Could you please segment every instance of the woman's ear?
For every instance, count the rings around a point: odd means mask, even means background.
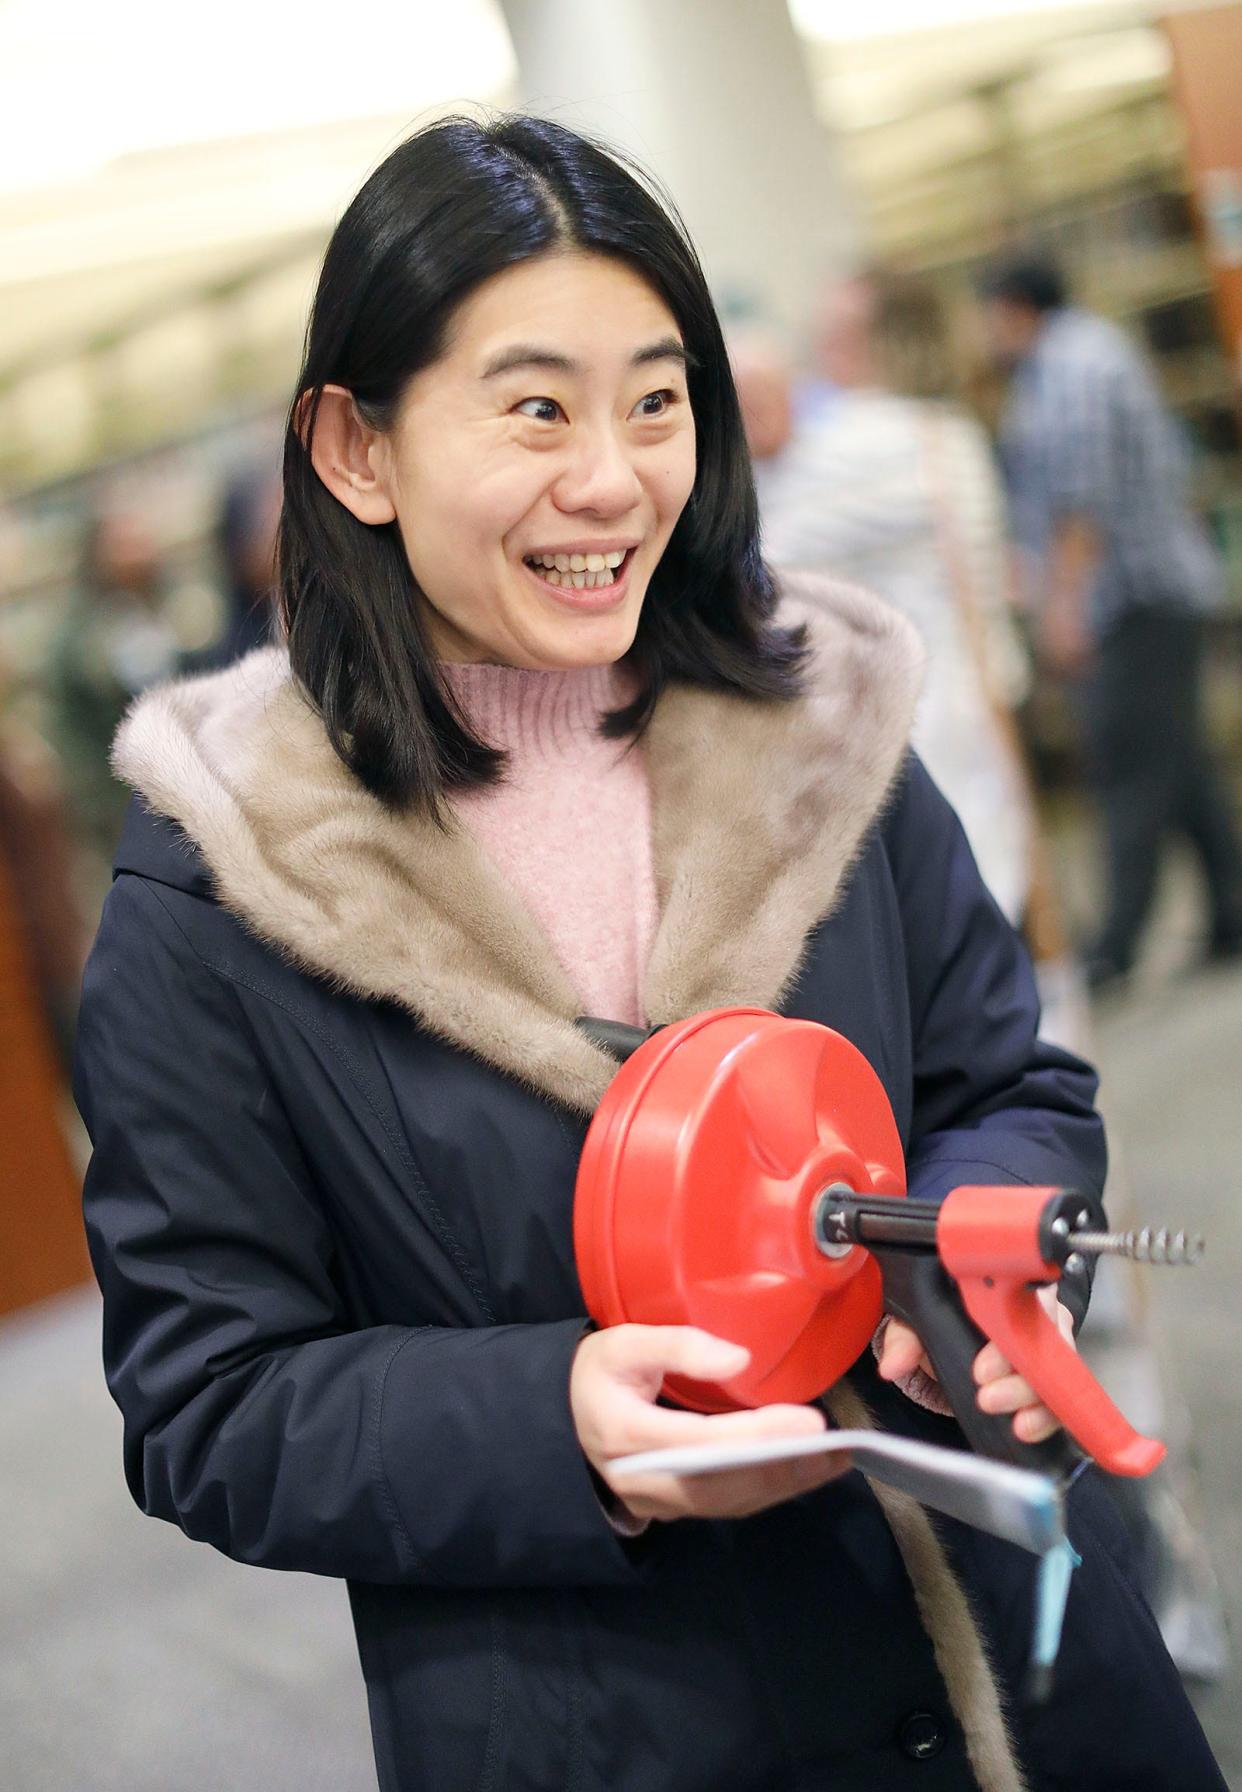
[[[378,451],[382,433],[363,421],[350,391],[338,385],[325,385],[321,391],[309,448],[313,467],[325,487],[362,523],[375,526],[392,522],[397,514],[381,472],[388,458]],[[298,405],[297,427],[305,443],[311,416],[312,393],[304,393]]]

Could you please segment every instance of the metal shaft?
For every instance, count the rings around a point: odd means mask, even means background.
[[[1073,1250],[1090,1256],[1112,1255],[1154,1265],[1173,1266],[1191,1266],[1199,1262],[1204,1252],[1204,1241],[1201,1236],[1167,1229],[1146,1227],[1139,1230],[1113,1233],[1082,1231],[1071,1233],[1068,1242]]]

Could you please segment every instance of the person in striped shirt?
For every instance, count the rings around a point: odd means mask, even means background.
[[[1015,535],[1025,565],[1037,644],[1050,669],[1072,683],[1082,726],[1087,774],[1102,817],[1107,878],[1104,916],[1087,954],[1088,978],[1098,989],[1131,971],[1152,903],[1162,843],[1174,829],[1188,837],[1204,869],[1210,908],[1209,958],[1242,956],[1242,847],[1227,787],[1207,744],[1201,700],[1204,618],[1223,601],[1222,561],[1189,502],[1186,448],[1142,356],[1118,327],[1071,304],[1059,269],[1042,258],[1024,255],[993,265],[980,284],[991,348],[1013,374],[999,439]]]

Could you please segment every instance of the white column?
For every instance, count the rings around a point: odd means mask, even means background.
[[[671,193],[696,243],[719,304],[741,294],[790,336],[799,337],[820,281],[853,265],[858,256],[856,218],[839,182],[830,136],[815,114],[808,70],[784,0],[502,0],[519,65],[523,106],[608,141],[639,159]]]

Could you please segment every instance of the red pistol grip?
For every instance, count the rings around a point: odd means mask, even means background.
[[[1061,1268],[1044,1260],[1039,1243],[1040,1216],[1057,1189],[1006,1187],[962,1187],[951,1191],[942,1204],[937,1226],[937,1248],[944,1267],[958,1284],[968,1314],[1031,1386],[1085,1452],[1109,1473],[1135,1477],[1149,1474],[1166,1455],[1165,1445],[1134,1430],[1042,1307],[1032,1284],[1058,1281]]]

